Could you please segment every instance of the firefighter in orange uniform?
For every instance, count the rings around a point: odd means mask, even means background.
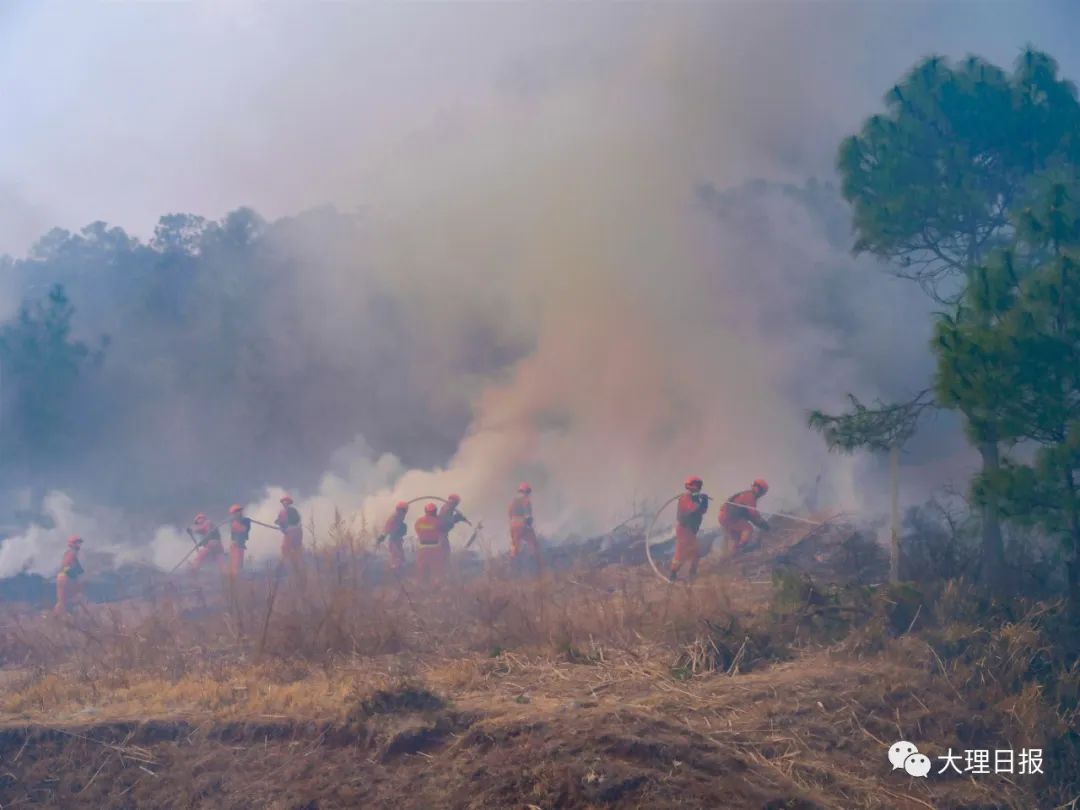
[[[247,542],[250,536],[252,521],[243,515],[243,507],[237,504],[230,506],[229,512],[231,517],[230,526],[230,561],[229,572],[231,577],[236,578],[242,571]]]
[[[67,612],[74,603],[84,601],[81,584],[79,579],[84,572],[78,558],[78,554],[83,542],[81,537],[72,535],[67,542],[67,550],[63,556],[61,569],[57,576],[57,601],[53,613],[58,616]]]
[[[203,512],[195,516],[192,528],[198,548],[191,567],[192,572],[197,572],[208,562],[212,561],[216,562],[221,573],[225,573],[227,568],[224,549],[219,528],[209,521]]]
[[[407,527],[405,520],[409,505],[407,502],[402,501],[397,503],[394,514],[385,522],[383,533],[376,540],[377,545],[387,540],[390,558],[390,569],[395,572],[400,572],[404,565],[405,560],[403,542],[407,532]]]
[[[471,524],[468,520],[459,510],[461,499],[459,495],[452,494],[447,496],[446,503],[439,508],[438,513],[442,534],[440,547],[444,558],[444,564],[448,564],[451,558],[451,551],[449,541],[449,534],[458,523]]]
[[[425,505],[424,514],[413,524],[418,543],[417,558],[417,575],[423,585],[442,581],[445,559],[441,549],[442,538],[442,530],[435,503],[430,502]]]
[[[283,560],[299,578],[303,572],[303,532],[300,513],[293,505],[293,499],[287,494],[280,499],[282,506],[276,519],[275,523],[283,533],[281,551]]]
[[[509,511],[511,542],[511,560],[516,559],[519,555],[523,545],[528,546],[536,562],[538,569],[542,569],[542,560],[536,535],[533,525],[533,514],[531,500],[531,486],[527,483],[521,483],[518,488],[518,494],[510,504]]]
[[[725,532],[729,550],[740,551],[745,550],[750,542],[755,526],[762,530],[769,530],[769,525],[756,508],[759,500],[768,492],[768,484],[763,479],[756,479],[750,489],[732,495],[719,511],[719,521]]]
[[[678,573],[684,564],[689,564],[689,579],[696,575],[700,556],[697,534],[708,508],[708,496],[701,492],[703,482],[700,477],[690,476],[683,484],[687,491],[677,500],[675,547],[670,569],[669,578],[672,582],[676,581]]]

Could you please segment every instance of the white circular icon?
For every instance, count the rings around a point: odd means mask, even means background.
[[[905,741],[898,741],[891,746],[888,753],[889,760],[892,765],[894,770],[904,768],[905,761],[910,755],[919,753],[917,747],[912,743]]]
[[[929,772],[931,767],[931,761],[926,755],[916,752],[908,756],[904,762],[904,768],[907,773],[914,777],[921,777],[925,778]]]

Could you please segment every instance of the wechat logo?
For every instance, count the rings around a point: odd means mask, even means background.
[[[924,778],[928,775],[931,765],[929,757],[920,753],[914,744],[906,741],[898,741],[889,748],[888,758],[893,767],[893,770],[902,769],[911,776]]]

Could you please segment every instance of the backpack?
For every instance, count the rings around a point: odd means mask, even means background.
[[[749,512],[746,506],[734,503],[735,499],[746,492],[744,489],[728,497],[724,506],[726,515],[729,519],[738,520],[745,520],[749,518]]]

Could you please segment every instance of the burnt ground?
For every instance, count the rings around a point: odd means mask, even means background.
[[[705,737],[655,719],[620,717],[620,731],[612,731],[605,717],[578,710],[571,716],[490,725],[474,714],[447,712],[385,724],[381,731],[373,726],[270,722],[203,728],[186,723],[156,721],[138,725],[114,725],[71,731],[9,730],[4,736],[5,761],[11,764],[2,789],[7,807],[23,801],[53,806],[117,807],[320,808],[343,807],[601,807],[624,806],[714,807],[814,807],[778,775],[757,771],[743,758],[718,756]]]
[[[357,701],[344,720],[326,721],[270,716],[217,721],[212,717],[7,727],[0,736],[0,802],[5,806],[152,808],[335,808],[358,807],[550,808],[679,807],[691,808],[970,807],[1023,807],[1031,799],[993,776],[980,787],[961,779],[927,782],[889,773],[877,735],[890,733],[890,712],[923,726],[926,734],[948,734],[912,697],[882,687],[880,673],[864,666],[807,660],[740,677],[716,676],[700,683],[659,682],[648,669],[636,674],[628,661],[602,681],[589,665],[510,667],[487,688],[446,699],[414,686]]]
[[[28,623],[0,640],[7,675],[0,686],[0,807],[81,808],[751,808],[762,810],[829,808],[1028,808],[1066,805],[1075,766],[1067,747],[1077,721],[1049,698],[1057,664],[1048,656],[1044,624],[1052,608],[1040,606],[994,630],[980,626],[967,591],[950,586],[937,600],[866,588],[880,573],[880,559],[850,526],[811,532],[792,529],[737,559],[714,553],[694,587],[662,585],[646,567],[628,565],[635,544],[598,544],[547,581],[505,580],[504,572],[439,593],[359,591],[345,580],[309,582],[309,594],[252,593],[249,608],[178,606],[175,615],[136,619],[139,603],[111,616],[93,613],[64,626]],[[955,749],[1003,745],[1047,748],[1047,776],[938,776],[920,780],[889,770],[887,746],[903,736],[933,758]]]

